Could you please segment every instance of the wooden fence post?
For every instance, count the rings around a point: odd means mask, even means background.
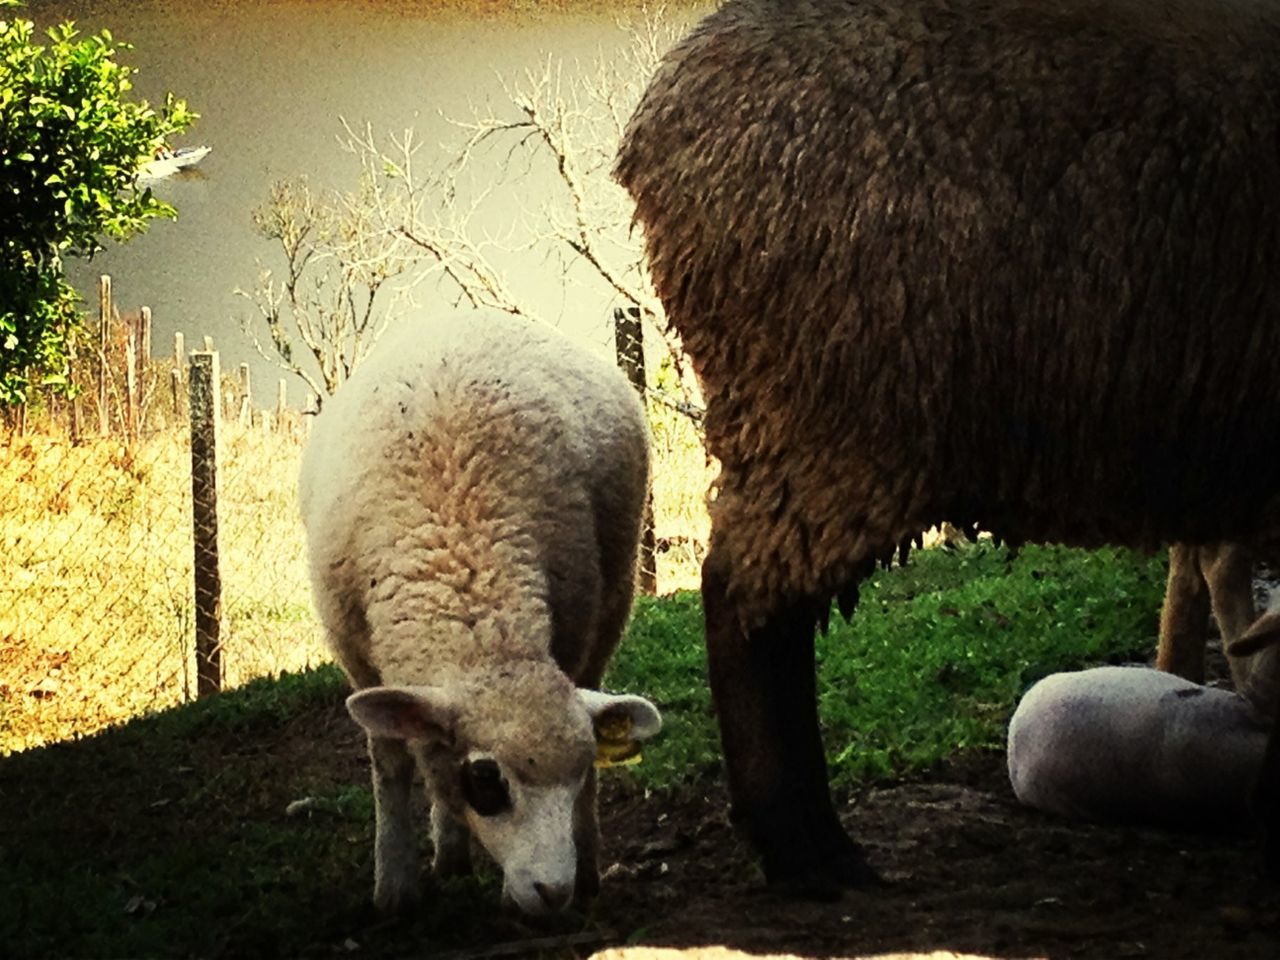
[[[252,408],[251,371],[248,363],[240,363],[239,368],[239,379],[241,390],[241,397],[239,407],[238,419],[241,427],[248,429],[252,423]]]
[[[647,383],[643,347],[642,313],[639,307],[614,308],[615,345],[618,365],[627,375],[633,387],[637,390],[642,403],[646,403],[646,387]],[[637,586],[644,594],[655,594],[657,588],[656,565],[656,541],[654,527],[652,489],[646,501],[640,550]]]
[[[138,335],[134,323],[130,320],[125,346],[125,424],[126,440],[131,449],[137,440],[139,431],[138,412],[139,405],[138,372],[137,360],[138,352],[137,345]]]
[[[109,433],[108,398],[108,348],[109,332],[113,310],[112,305],[111,276],[104,274],[99,277],[99,328],[97,388],[98,394],[99,434],[105,436]]]
[[[185,341],[184,334],[180,331],[176,331],[174,335],[174,370],[178,379],[181,383],[186,360],[185,353]]]
[[[150,306],[141,306],[139,313],[139,323],[140,327],[138,345],[137,343],[138,353],[137,358],[139,375],[144,371],[151,358],[152,344],[152,312]]]
[[[75,389],[76,376],[79,369],[77,361],[78,351],[75,338],[71,339],[69,351],[69,364],[73,394],[69,402],[69,426],[73,444],[78,444],[83,438],[83,426],[81,402],[79,391]]]
[[[185,343],[184,334],[179,331],[174,333],[174,366],[171,372],[171,380],[173,411],[175,422],[183,416],[183,392],[181,388],[183,382],[186,364]]]
[[[191,430],[194,554],[195,646],[197,673],[197,697],[203,697],[219,691],[222,683],[221,616],[221,590],[218,543],[217,499],[218,479],[218,445],[220,413],[220,379],[219,358],[217,352],[192,352],[190,363],[189,394]]]

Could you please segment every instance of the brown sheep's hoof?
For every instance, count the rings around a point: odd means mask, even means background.
[[[838,828],[824,831],[822,836],[808,823],[809,829],[792,833],[788,838],[772,837],[771,850],[763,844],[765,877],[770,890],[783,896],[801,899],[829,901],[838,899],[845,889],[880,884],[881,878],[867,862],[861,847]]]

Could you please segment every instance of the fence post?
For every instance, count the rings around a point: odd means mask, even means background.
[[[252,424],[252,408],[251,375],[249,363],[240,363],[239,368],[239,379],[241,390],[238,418],[241,427],[248,429]]]
[[[83,438],[83,426],[81,402],[79,392],[74,389],[76,376],[79,369],[77,362],[78,352],[76,341],[74,336],[70,342],[69,361],[73,394],[69,402],[69,426],[73,444],[78,444]]]
[[[186,364],[185,341],[184,334],[179,331],[174,333],[174,366],[171,372],[171,380],[174,420],[180,419],[183,413],[183,392],[181,388],[184,377],[184,369]]]
[[[152,312],[150,306],[141,306],[139,313],[139,322],[140,326],[138,346],[137,367],[140,377],[151,359],[152,341]]]
[[[134,323],[130,321],[125,347],[125,426],[126,440],[131,450],[137,440],[139,431],[138,416],[138,375],[137,360],[138,352],[137,345],[138,335]]]
[[[222,674],[222,653],[220,639],[221,615],[221,589],[219,564],[217,507],[220,386],[219,356],[215,351],[192,352],[190,363],[189,392],[191,428],[194,558],[195,646],[197,673],[197,697],[203,697],[221,690]]]
[[[181,382],[185,365],[185,339],[184,334],[180,331],[176,331],[174,335],[174,370],[177,375],[178,382]]]
[[[112,312],[111,276],[104,274],[99,276],[99,328],[97,388],[98,394],[99,434],[105,436],[109,433],[108,398],[108,376],[107,372],[109,331]]]
[[[637,390],[642,403],[646,403],[646,374],[643,347],[642,315],[639,307],[614,308],[615,345],[618,365],[627,375],[633,387]],[[656,567],[656,541],[654,527],[652,490],[650,490],[646,501],[640,548],[637,586],[643,593],[654,594],[657,586]]]

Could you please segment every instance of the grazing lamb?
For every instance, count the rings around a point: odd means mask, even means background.
[[[1165,672],[1141,667],[1107,667],[1050,675],[1037,683],[1024,695],[1009,724],[1007,758],[1010,781],[1020,802],[1063,816],[1100,821],[1203,828],[1208,823],[1245,824],[1252,821],[1255,786],[1279,706],[1280,613],[1266,613],[1234,643],[1232,653],[1244,668],[1239,693],[1202,686]]]
[[[405,326],[388,334],[316,418],[302,464],[300,491],[315,599],[333,652],[357,691],[347,700],[351,714],[368,732],[376,807],[375,904],[388,911],[417,899],[418,856],[409,810],[414,761],[423,774],[430,801],[436,875],[468,870],[472,834],[503,868],[505,898],[529,915],[553,912],[598,889],[595,742],[629,726],[631,740],[645,739],[658,731],[661,717],[647,700],[595,691],[621,635],[633,596],[637,549],[648,484],[647,426],[641,404],[623,373],[545,326],[479,310],[429,327]]]
[[[1280,7],[1251,0],[728,0],[667,54],[628,125],[614,172],[634,198],[657,292],[703,383],[707,447],[722,465],[711,506],[714,532],[702,576],[710,672],[735,817],[761,854],[768,880],[823,894],[873,875],[832,809],[815,701],[813,634],[836,598],[842,611],[853,609],[861,579],[896,547],[941,520],[985,529],[1004,540],[1154,548],[1169,542],[1247,541],[1280,525],[1280,244]]]

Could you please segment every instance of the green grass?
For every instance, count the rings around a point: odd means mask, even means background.
[[[833,784],[844,785],[924,770],[960,749],[1001,749],[1007,719],[1024,687],[1045,674],[1082,665],[1128,659],[1149,660],[1154,653],[1165,574],[1165,559],[1109,550],[1095,552],[1031,546],[1011,560],[1008,550],[983,540],[954,552],[938,549],[915,552],[908,566],[882,570],[864,586],[861,602],[850,624],[833,615],[829,632],[817,639],[819,697]],[[719,746],[706,679],[703,645],[688,640],[702,635],[701,609],[695,593],[683,593],[664,600],[641,599],[629,635],[615,659],[607,681],[612,688],[651,696],[664,709],[665,730],[631,774],[647,787],[668,787],[717,770]]]
[[[1007,550],[985,542],[949,556],[944,550],[919,551],[908,568],[879,573],[865,589],[852,623],[835,628],[819,645],[819,697],[834,781],[848,786],[870,778],[920,771],[962,749],[1003,749],[1006,721],[1026,686],[1048,673],[1094,663],[1149,659],[1154,655],[1165,576],[1164,558],[1145,558],[1118,551],[1089,552],[1028,546],[1010,562]]]
[[[221,696],[142,718],[83,740],[63,742],[0,759],[0,951],[9,956],[87,956],[404,955],[527,937],[497,912],[494,876],[448,883],[412,922],[380,924],[369,910],[373,813],[361,736],[341,707],[347,686],[336,668],[326,667],[273,680],[258,680]],[[959,750],[999,748],[1007,716],[1026,683],[1052,670],[1123,658],[1151,657],[1164,570],[1161,558],[1029,548],[1010,562],[1004,549],[982,543],[956,552],[920,551],[908,566],[881,572],[868,584],[853,623],[836,622],[819,642],[821,706],[834,782],[840,787],[923,769]],[[719,744],[706,685],[700,605],[694,593],[642,600],[609,676],[609,687],[648,694],[662,707],[667,724],[639,765],[605,772],[629,786],[663,792],[719,776]],[[288,805],[306,797],[309,811],[290,817]]]

